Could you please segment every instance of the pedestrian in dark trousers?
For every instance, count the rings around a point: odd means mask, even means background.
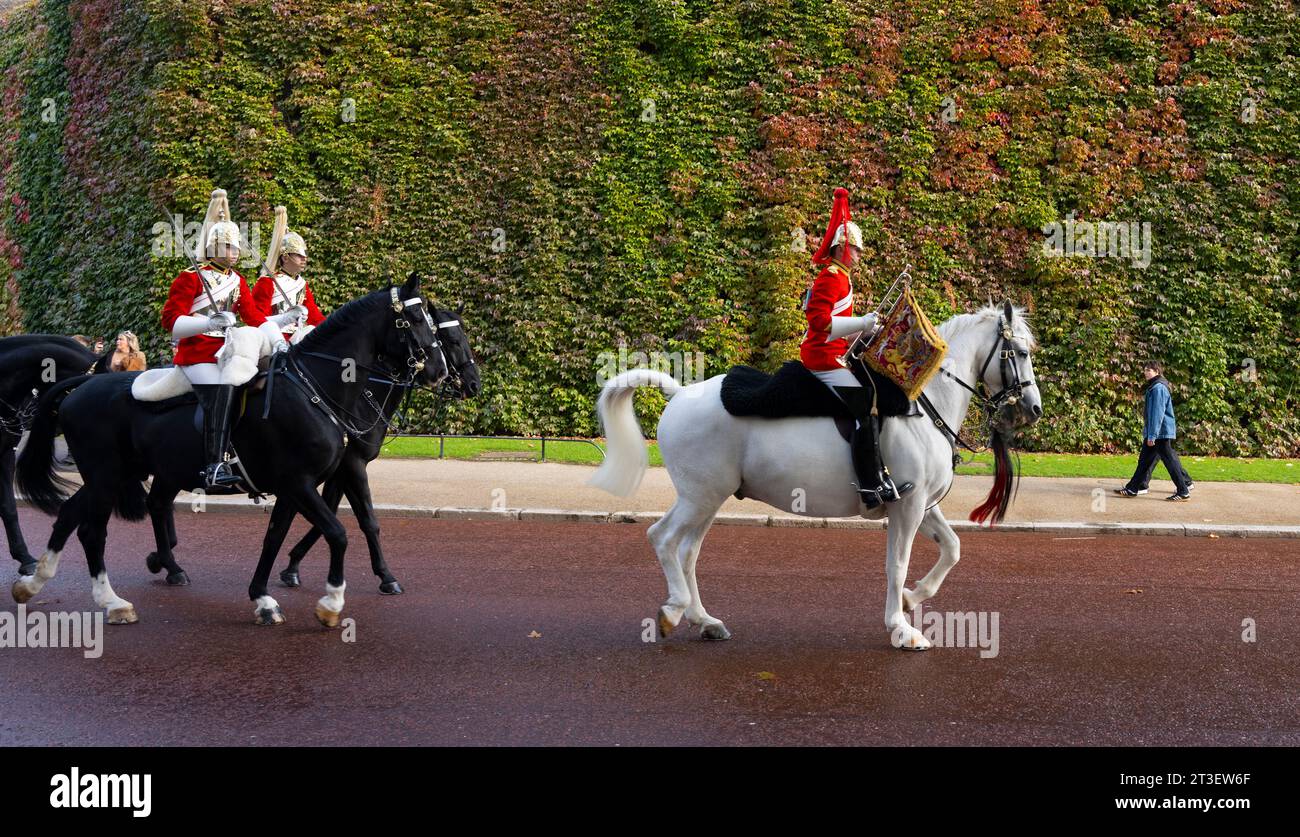
[[[1193,484],[1173,446],[1176,435],[1176,426],[1169,383],[1162,375],[1162,364],[1156,360],[1144,363],[1143,371],[1147,380],[1144,386],[1144,436],[1135,473],[1126,486],[1114,490],[1121,496],[1132,497],[1147,493],[1150,479],[1157,459],[1163,462],[1177,490],[1166,500],[1177,501],[1188,500]]]

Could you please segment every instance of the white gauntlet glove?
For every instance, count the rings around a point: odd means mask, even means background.
[[[264,335],[271,345],[273,353],[277,353],[289,350],[289,344],[284,339],[279,327],[272,319],[268,318],[265,322],[258,326],[259,331]]]
[[[208,329],[208,317],[181,315],[175,319],[172,329],[172,339],[184,339],[200,334]]]
[[[181,315],[175,321],[172,328],[172,339],[183,339],[196,336],[208,331],[226,327],[216,322],[216,317],[189,315]]]
[[[876,328],[876,314],[872,313],[861,317],[832,317],[830,331],[826,342],[854,335],[860,332],[865,332],[869,335],[873,334]]]
[[[282,328],[304,321],[307,315],[307,309],[303,306],[298,305],[290,308],[280,314],[267,318],[273,321]]]

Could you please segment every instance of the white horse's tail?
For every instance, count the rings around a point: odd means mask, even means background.
[[[597,405],[598,415],[606,437],[606,451],[604,461],[587,483],[617,496],[629,496],[637,490],[648,466],[648,452],[634,409],[632,398],[636,388],[643,386],[657,386],[670,399],[684,387],[670,375],[652,369],[638,368],[618,375],[604,385]]]

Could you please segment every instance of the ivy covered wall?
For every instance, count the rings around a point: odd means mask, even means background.
[[[1035,361],[1048,415],[1026,442],[1039,450],[1130,450],[1138,433],[1137,387],[1143,358],[1163,358],[1174,386],[1184,450],[1219,454],[1298,455],[1300,124],[1300,18],[1292,5],[1272,1],[826,0],[571,0],[363,2],[312,0],[40,0],[7,14],[0,46],[0,315],[5,329],[105,334],[129,327],[146,338],[155,359],[166,353],[157,319],[167,285],[185,261],[157,244],[159,221],[200,219],[211,188],[227,188],[236,220],[270,227],[272,206],[283,202],[310,249],[312,285],[326,310],[415,267],[433,278],[432,294],[445,303],[462,303],[484,371],[484,395],[439,411],[436,429],[489,433],[594,433],[598,375],[612,356],[662,352],[713,375],[740,361],[769,368],[796,355],[803,324],[798,307],[835,185],[848,185],[869,245],[856,284],[864,307],[909,263],[920,298],[936,320],[1006,296],[1028,306],[1042,347]],[[1150,258],[1059,256],[1044,252],[1045,226],[1115,222],[1150,230]],[[652,431],[658,393],[638,395]]]

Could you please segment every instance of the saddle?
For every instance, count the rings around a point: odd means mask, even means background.
[[[733,415],[772,418],[803,417],[829,417],[834,419],[841,435],[848,442],[854,422],[849,410],[824,383],[798,361],[788,361],[771,376],[750,366],[738,365],[731,368],[721,384],[721,398],[724,408]],[[864,386],[875,385],[878,411],[881,417],[921,415],[915,402],[910,402],[896,383],[859,363],[849,366]]]

